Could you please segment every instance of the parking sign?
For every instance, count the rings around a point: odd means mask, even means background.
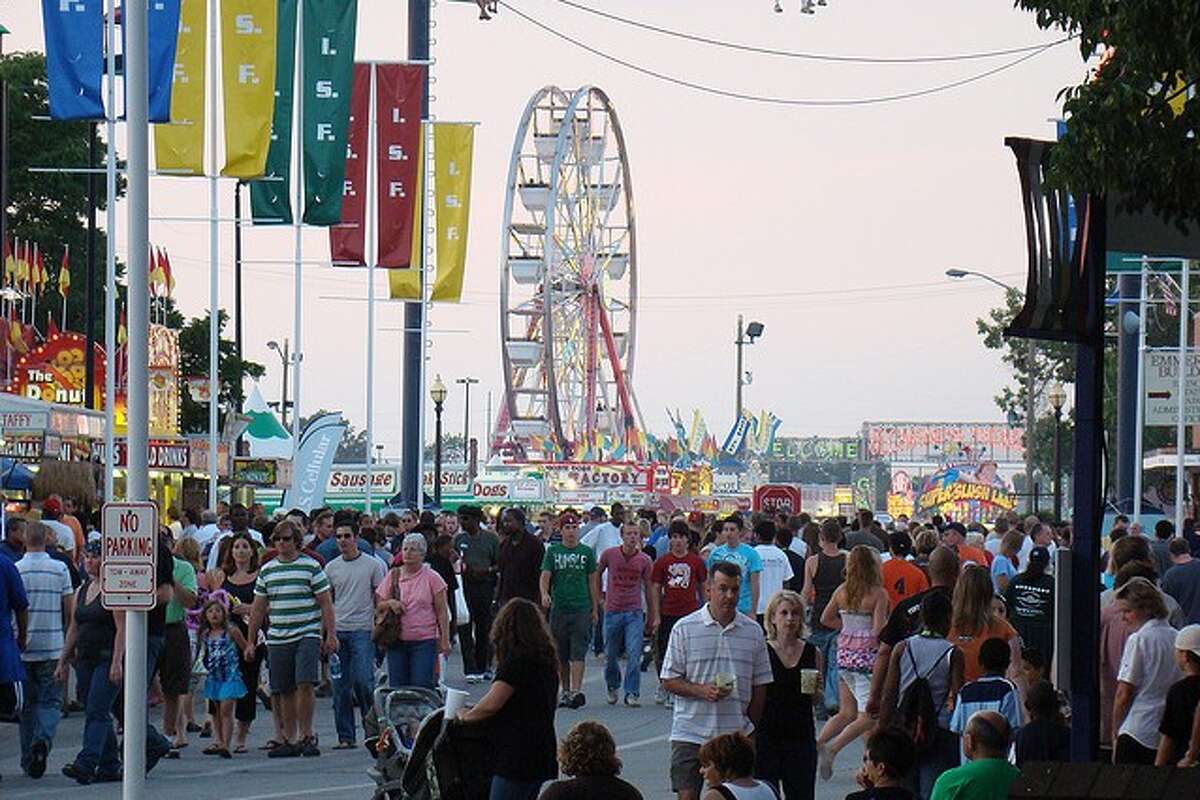
[[[158,510],[153,503],[143,502],[105,503],[102,515],[102,551],[101,574],[102,604],[107,610],[151,610],[156,605],[158,536]]]

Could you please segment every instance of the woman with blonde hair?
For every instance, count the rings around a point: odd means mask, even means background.
[[[881,568],[876,551],[868,545],[856,545],[847,556],[845,582],[838,587],[821,615],[821,625],[839,631],[837,642],[837,659],[839,699],[839,711],[826,722],[817,740],[819,771],[823,781],[832,778],[833,763],[838,752],[867,731],[873,723],[866,711],[874,665],[879,647],[878,635],[887,621],[890,600],[882,583]]]
[[[789,800],[815,797],[816,753],[813,708],[813,697],[821,683],[822,663],[818,648],[803,639],[805,609],[801,596],[794,591],[782,590],[773,595],[765,609],[764,622],[767,633],[767,648],[774,679],[767,686],[763,713],[755,728],[756,760],[753,776],[772,785],[777,791],[782,783],[783,793]]]
[[[999,638],[1010,644],[1011,656],[1008,678],[1016,683],[1023,695],[1025,688],[1020,668],[1021,660],[1020,639],[1015,629],[995,611],[993,578],[987,568],[969,563],[963,569],[956,583],[952,601],[953,611],[951,628],[948,640],[964,653],[964,682],[975,681],[984,673],[979,661],[979,651],[985,641],[991,638]]]
[[[589,720],[577,723],[571,728],[558,747],[558,759],[561,772],[573,779],[553,783],[540,795],[540,800],[643,800],[643,796],[635,787],[618,777],[622,764],[616,752],[615,742],[609,730],[601,723]]]
[[[1175,631],[1167,621],[1168,611],[1160,591],[1154,583],[1143,577],[1134,577],[1122,586],[1115,595],[1122,620],[1134,630],[1126,640],[1121,660],[1113,708],[1113,763],[1151,765],[1155,763],[1160,737],[1160,725],[1168,692],[1173,684],[1184,677],[1175,660]]]

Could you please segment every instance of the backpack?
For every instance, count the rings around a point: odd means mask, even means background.
[[[939,709],[933,698],[929,677],[947,655],[954,650],[954,645],[949,645],[924,675],[918,672],[911,646],[905,649],[912,664],[915,678],[902,697],[898,706],[899,727],[909,735],[919,756],[928,754],[934,746],[938,724]]]

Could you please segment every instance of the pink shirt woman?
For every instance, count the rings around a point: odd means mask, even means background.
[[[438,599],[441,594],[441,602],[445,603],[447,584],[429,564],[421,563],[411,573],[406,566],[393,567],[376,590],[376,596],[381,600],[396,600],[400,601],[401,627],[400,640],[405,641],[417,641],[439,638],[440,632],[438,618]],[[399,591],[394,594],[394,588]]]
[[[428,543],[421,534],[411,533],[404,538],[401,550],[401,564],[394,566],[376,592],[379,607],[387,606],[400,615],[400,640],[386,650],[389,684],[392,688],[408,686],[436,687],[437,654],[449,653],[449,619],[446,582],[424,561]]]

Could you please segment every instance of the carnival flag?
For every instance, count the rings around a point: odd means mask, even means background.
[[[302,28],[304,62],[301,66],[304,92],[302,130],[305,204],[302,218],[306,224],[320,226],[336,225],[340,222],[345,164],[346,137],[349,119],[356,32],[357,0],[303,0]]]
[[[103,119],[104,111],[101,90],[104,67],[103,9],[101,0],[42,0],[42,6],[50,116],[56,120]]]
[[[169,297],[173,296],[176,283],[171,265],[169,261],[169,255],[164,247],[161,252],[160,263],[161,268],[164,275],[166,294]]]
[[[425,66],[381,63],[377,68],[376,87],[378,251],[377,265],[386,268],[406,268],[412,265],[414,210],[419,198],[416,189],[421,131],[421,118],[424,99]]]
[[[58,275],[58,292],[64,299],[68,296],[71,283],[69,264],[69,245],[65,245]]]
[[[4,245],[4,262],[3,266],[4,272],[4,281],[5,285],[10,285],[15,281],[16,263],[9,239],[5,238]]]
[[[470,202],[470,190],[472,170],[474,127],[466,123],[433,123],[435,154],[434,153],[437,251],[437,274],[431,295],[433,301],[460,302],[464,276]],[[420,298],[421,272],[421,236],[413,236],[413,269],[389,271],[390,299],[416,300]],[[423,176],[418,169],[417,196],[423,198],[424,186]],[[421,214],[424,204],[419,202],[415,204],[415,214]]]
[[[171,119],[174,74],[180,22],[181,0],[155,0],[148,4],[148,76],[149,84],[148,107],[148,121],[152,123],[168,123]]]
[[[310,420],[300,435],[293,461],[293,486],[285,491],[282,504],[285,508],[299,508],[307,512],[322,505],[335,454],[347,427],[339,412],[321,414]]]
[[[205,107],[206,9],[208,0],[182,0],[170,103],[170,123],[156,125],[154,133],[157,170],[181,175],[204,175]]]
[[[329,227],[331,260],[334,266],[365,266],[366,199],[367,195],[370,92],[372,64],[356,62],[353,69],[353,86],[350,110],[350,118],[345,156],[345,171],[340,224]]]
[[[222,73],[225,144],[225,164],[220,174],[246,180],[264,175],[270,142],[274,91],[277,27],[277,0],[222,0],[221,11]]]
[[[292,224],[290,193],[291,152],[297,17],[297,0],[279,0],[277,11],[277,24],[274,101],[269,145],[263,179],[250,182],[251,213],[254,225]]]

